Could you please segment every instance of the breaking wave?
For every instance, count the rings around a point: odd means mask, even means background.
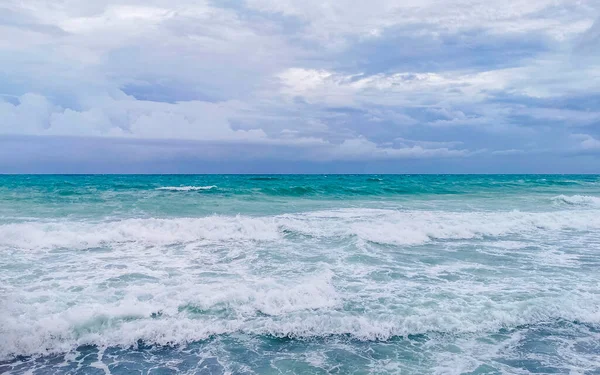
[[[597,210],[571,209],[548,212],[460,212],[353,208],[256,217],[215,215],[197,218],[128,219],[115,221],[31,221],[0,225],[0,250],[17,261],[5,262],[14,268],[10,282],[0,286],[3,297],[0,312],[0,361],[22,355],[38,355],[69,352],[82,345],[131,347],[140,341],[158,345],[183,345],[221,335],[237,334],[292,338],[348,337],[354,340],[386,341],[398,337],[425,334],[470,334],[562,320],[600,325],[600,296],[596,292],[595,273],[567,274],[567,266],[580,266],[579,254],[563,254],[548,238],[572,239],[582,233],[599,233],[600,217]],[[473,239],[485,240],[471,243],[457,257],[445,245]],[[497,252],[499,263],[480,264],[482,255]],[[551,246],[531,255],[526,253],[531,243]],[[442,246],[426,246],[415,252],[413,247],[440,241]],[[561,271],[553,270],[550,284],[547,267],[560,267]],[[430,264],[445,255],[445,263]],[[586,261],[593,261],[591,252]]]
[[[565,230],[576,230],[587,231],[600,229],[600,215],[594,210],[541,212],[461,212],[405,211],[366,209],[345,209],[261,217],[239,216],[210,216],[198,218],[144,219],[130,219],[94,223],[76,221],[26,222],[0,225],[0,247],[29,249],[52,248],[89,248],[134,243],[141,245],[158,246],[193,243],[199,241],[283,241],[288,234],[299,234],[317,238],[355,238],[383,244],[406,245],[418,245],[437,240],[457,240],[512,235],[533,236]]]
[[[5,324],[1,331],[3,339],[0,343],[0,359],[8,359],[16,355],[40,355],[70,351],[83,345],[131,347],[140,341],[158,345],[180,345],[210,338],[214,336],[238,333],[286,338],[320,338],[332,336],[347,336],[353,339],[367,341],[384,341],[399,337],[431,333],[454,334],[488,332],[559,320],[582,322],[596,325],[600,323],[599,301],[597,296],[565,295],[559,298],[532,298],[526,302],[518,301],[491,302],[485,295],[456,301],[442,300],[429,308],[415,295],[415,309],[396,312],[392,309],[359,314],[341,309],[342,300],[328,280],[310,281],[288,289],[276,285],[270,290],[255,291],[241,285],[211,296],[201,295],[207,299],[194,304],[174,297],[167,301],[141,301],[129,299],[113,303],[98,304],[87,303],[54,313],[31,306],[22,314],[3,317]],[[23,307],[7,305],[6,309]],[[457,309],[457,303],[464,304],[463,308]],[[33,316],[37,313],[45,316]]]
[[[155,190],[174,191],[195,191],[208,190],[217,189],[217,186],[213,185],[209,186],[174,186],[160,187]]]
[[[600,207],[600,197],[580,195],[574,195],[570,196],[564,195],[560,195],[553,198],[553,201],[570,205],[589,206]]]

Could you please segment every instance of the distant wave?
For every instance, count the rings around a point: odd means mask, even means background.
[[[180,186],[178,187],[174,186],[160,187],[155,190],[174,191],[194,191],[207,190],[216,189],[217,187],[216,185],[212,185],[210,186]]]
[[[588,206],[588,205],[595,206],[600,206],[600,197],[580,195],[574,195],[570,196],[564,195],[560,195],[553,198],[552,197],[553,201],[557,202],[571,205],[575,205]]]
[[[263,188],[261,191],[263,194],[277,196],[291,196],[293,197],[309,195],[315,195],[319,193],[319,190],[309,186],[292,186],[288,187]]]
[[[249,178],[249,180],[258,181],[271,181],[280,180],[280,178],[276,177],[271,177],[268,176],[264,177],[253,177]]]
[[[355,196],[371,196],[381,194],[382,192],[378,185],[372,184],[369,186],[341,186],[337,185],[311,186],[263,187],[260,189],[260,193],[270,196],[296,197],[311,196],[319,197],[318,196],[340,197]],[[391,193],[405,193],[395,190]],[[383,190],[387,192],[385,187]]]

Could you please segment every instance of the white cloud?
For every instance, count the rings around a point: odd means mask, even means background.
[[[181,139],[214,141],[243,140],[250,142],[267,138],[261,129],[241,130],[232,130],[228,121],[236,106],[235,102],[223,103],[189,102],[171,104],[136,100],[130,97],[118,99],[107,97],[88,98],[89,107],[81,110],[75,110],[54,105],[45,97],[33,94],[26,94],[19,98],[19,104],[1,103],[0,118],[4,119],[0,125],[0,131],[5,134],[98,136],[109,137],[119,136],[126,137],[162,139]]]
[[[348,139],[338,146],[329,151],[331,159],[338,160],[368,160],[405,159],[462,157],[469,156],[470,152],[466,150],[462,150],[445,148],[425,148],[418,145],[400,148],[380,147],[376,144],[363,138]]]
[[[495,33],[514,33],[543,32],[554,38],[562,39],[583,31],[588,28],[593,21],[591,14],[596,4],[592,1],[548,0],[520,0],[500,1],[478,0],[407,0],[403,1],[379,0],[358,3],[350,0],[328,1],[309,0],[305,1],[285,0],[248,0],[249,5],[259,10],[299,17],[310,25],[310,36],[325,42],[340,42],[336,39],[348,35],[380,36],[382,29],[394,27],[409,27],[418,32],[424,32],[434,35],[444,32],[456,32],[468,30],[488,30]],[[562,9],[568,9],[568,12],[557,12]]]
[[[575,140],[579,142],[578,147],[583,150],[590,151],[600,150],[600,140],[597,139],[590,135],[586,134],[573,134],[571,137]]]
[[[520,108],[514,111],[514,114],[519,115],[526,115],[531,117],[537,119],[561,122],[571,126],[583,126],[593,124],[600,122],[600,112],[596,111],[573,110],[558,108],[542,108],[535,107],[531,108]]]
[[[598,4],[590,0],[442,0],[376,0],[366,3],[339,1],[254,0],[226,5],[211,1],[169,0],[107,0],[87,1],[5,0],[0,17],[0,95],[20,99],[0,102],[0,134],[9,134],[190,140],[301,148],[321,159],[336,160],[463,157],[482,147],[469,131],[495,131],[499,137],[525,124],[511,122],[511,115],[552,121],[562,126],[596,124],[600,115],[594,110],[550,108],[524,103],[499,103],[496,97],[558,98],[596,94],[600,85],[599,62],[576,52],[597,42],[598,22],[592,27]],[[370,51],[360,58],[351,54],[371,42],[391,37],[398,36],[388,48],[403,48],[402,38],[417,36],[449,49],[472,41],[507,40],[507,45],[491,46],[506,54],[506,64],[486,64],[486,49],[464,47],[466,63],[457,68],[445,69],[443,62],[413,60],[393,55],[381,59],[401,60],[385,66],[370,65]],[[510,44],[522,37],[541,44],[540,50],[512,60]],[[507,144],[489,148],[509,152],[524,147],[509,137]],[[589,147],[596,139],[581,139],[582,147]],[[424,53],[419,59],[439,60]],[[533,131],[530,136],[550,137]],[[439,141],[446,135],[454,141]]]
[[[21,97],[19,104],[0,103],[0,118],[6,119],[0,125],[0,134],[12,135],[16,134],[58,136],[88,136],[120,138],[182,140],[210,142],[223,142],[247,144],[262,144],[266,146],[287,146],[307,150],[296,155],[295,159],[302,160],[382,160],[393,159],[445,157],[462,157],[470,155],[467,150],[450,149],[458,143],[422,143],[400,148],[383,147],[362,137],[346,139],[339,144],[315,137],[305,137],[294,131],[286,129],[273,136],[268,136],[262,129],[236,130],[232,129],[229,122],[239,104],[234,102],[217,104],[204,102],[162,103],[138,101],[128,97],[117,100],[110,98],[96,98],[88,102],[96,104],[91,108],[78,111],[53,105],[44,96],[28,94]],[[18,128],[18,124],[28,124],[26,128]],[[433,148],[428,146],[441,146],[445,147]]]
[[[509,149],[505,150],[498,150],[492,151],[492,155],[502,156],[519,155],[525,154],[525,152],[524,150],[516,149]]]
[[[0,129],[3,133],[24,134],[35,134],[46,129],[50,126],[49,120],[51,115],[55,110],[54,106],[43,96],[34,94],[25,94],[19,98],[20,104],[14,105],[8,102],[4,102],[0,101]]]
[[[524,73],[519,69],[508,69],[469,74],[458,72],[434,73],[421,73],[405,72],[390,74],[360,75],[344,75],[329,71],[292,68],[281,72],[278,76],[282,83],[281,93],[290,97],[301,97],[311,103],[317,103],[330,106],[367,106],[375,104],[386,106],[425,106],[438,107],[442,104],[447,104],[468,102],[473,103],[480,102],[488,98],[492,92],[505,89],[515,80]]]

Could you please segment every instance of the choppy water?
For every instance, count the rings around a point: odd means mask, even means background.
[[[0,373],[32,374],[327,374],[520,374],[535,373],[600,374],[600,176],[212,176],[0,176]]]

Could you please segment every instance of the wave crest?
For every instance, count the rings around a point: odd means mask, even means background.
[[[407,247],[437,241],[509,236],[511,241],[533,239],[542,244],[551,235],[576,236],[575,231],[600,231],[598,210],[567,210],[551,212],[472,212],[404,211],[356,208],[260,217],[236,216],[211,216],[200,218],[141,219],[95,222],[25,222],[0,225],[0,248],[7,257],[2,306],[0,313],[0,360],[9,356],[66,352],[83,345],[130,347],[140,341],[156,345],[183,344],[219,335],[238,334],[299,338],[343,336],[359,340],[384,340],[415,334],[484,332],[559,319],[600,324],[600,296],[596,292],[595,274],[553,273],[553,284],[548,283],[546,265],[519,254],[512,265],[486,265],[494,273],[466,271],[477,266],[477,258],[468,259],[471,248],[436,267],[420,262],[410,263],[411,256],[429,248],[416,249]],[[363,246],[365,240],[399,247]],[[524,268],[523,260],[535,261],[535,267]],[[499,277],[505,268],[518,273]],[[104,246],[103,251],[76,251]],[[457,276],[456,283],[444,276]],[[519,276],[526,269],[528,278]]]
[[[336,311],[332,305],[321,306],[325,309],[317,313],[300,309],[288,310],[277,316],[244,313],[246,300],[241,301],[234,299],[227,301],[242,313],[228,317],[194,315],[187,308],[172,312],[162,311],[152,314],[154,306],[149,303],[125,301],[113,306],[88,305],[73,308],[60,314],[49,314],[43,318],[37,317],[33,320],[27,315],[5,319],[6,324],[1,332],[4,339],[0,343],[0,359],[8,359],[18,355],[41,355],[53,353],[68,352],[84,345],[132,347],[140,341],[157,345],[181,345],[207,339],[213,336],[242,333],[252,335],[292,338],[319,338],[335,336],[344,336],[363,341],[385,341],[398,337],[426,334],[468,334],[486,332],[495,332],[501,329],[565,320],[595,325],[600,324],[600,315],[597,298],[587,296],[572,296],[557,298],[492,303],[486,298],[470,301],[471,307],[457,310],[451,300],[434,308],[422,308],[403,313],[391,311],[358,315],[345,311]],[[268,293],[257,297],[264,298],[257,303],[272,304]],[[278,292],[287,303],[296,303],[282,291]],[[299,293],[316,293],[315,298],[323,298],[318,291],[307,289]],[[301,298],[299,305],[306,303],[307,299]]]
[[[132,243],[145,246],[165,246],[183,244],[243,241],[285,241],[289,235],[298,234],[315,238],[356,238],[376,243],[399,245],[418,245],[437,240],[459,240],[488,237],[497,238],[508,235],[518,235],[536,238],[541,234],[569,230],[587,231],[600,229],[600,217],[595,210],[562,211],[534,213],[530,212],[459,212],[403,211],[367,209],[347,209],[261,217],[235,216],[211,216],[198,218],[144,219],[130,219],[98,223],[65,221],[47,222],[26,222],[0,225],[0,247],[16,248],[29,250],[59,248],[87,249],[96,247],[119,246]]]
[[[589,206],[600,206],[600,197],[580,195],[574,195],[570,196],[564,195],[560,195],[553,198],[552,197],[553,201],[570,205]]]
[[[212,185],[208,186],[169,186],[156,188],[156,190],[171,191],[195,191],[210,190],[219,188],[215,185]]]

